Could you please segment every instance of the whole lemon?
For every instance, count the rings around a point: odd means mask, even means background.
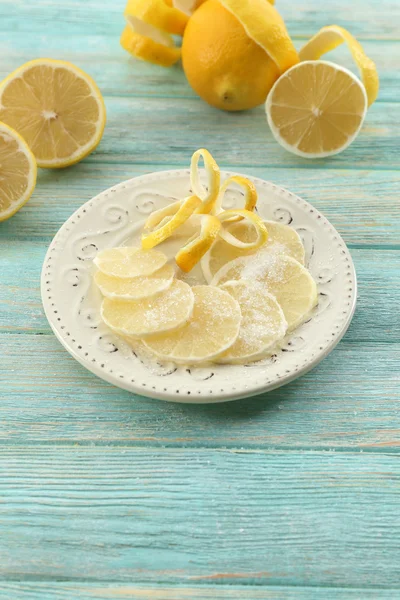
[[[209,104],[217,108],[229,111],[237,111],[250,109],[265,102],[268,93],[279,76],[278,68],[265,51],[248,36],[243,26],[236,17],[227,10],[216,0],[206,0],[191,16],[185,30],[182,47],[182,58],[183,68],[190,85],[199,96]]]

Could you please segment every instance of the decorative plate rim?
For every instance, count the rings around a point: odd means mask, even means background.
[[[57,338],[67,351],[83,366],[102,379],[129,392],[154,399],[185,403],[215,403],[246,398],[262,394],[287,384],[310,371],[331,353],[346,333],[354,315],[357,302],[357,277],[351,255],[343,239],[326,217],[306,201],[284,188],[259,178],[245,175],[258,186],[266,188],[282,196],[291,203],[295,203],[308,213],[322,225],[328,228],[347,263],[347,274],[352,286],[341,323],[318,350],[294,369],[276,374],[274,379],[260,383],[258,379],[253,386],[240,388],[236,385],[224,390],[186,390],[178,390],[174,393],[165,385],[157,387],[141,381],[127,380],[111,370],[107,371],[103,363],[99,365],[87,352],[82,352],[83,347],[75,339],[65,332],[59,318],[55,319],[55,305],[51,283],[52,260],[59,250],[58,246],[86,213],[90,212],[95,204],[99,203],[110,195],[127,188],[134,188],[146,183],[153,183],[160,179],[189,177],[190,172],[186,168],[153,172],[126,180],[103,191],[77,209],[64,223],[54,237],[48,249],[44,260],[41,277],[41,289],[42,301],[45,313],[52,330]],[[222,170],[221,175],[225,177],[241,173]],[[212,365],[215,371],[228,368],[228,365]]]

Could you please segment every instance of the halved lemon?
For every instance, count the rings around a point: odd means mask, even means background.
[[[174,268],[170,265],[166,264],[160,269],[149,276],[137,277],[130,279],[111,276],[107,275],[100,271],[95,272],[94,281],[104,296],[115,299],[136,300],[152,297],[159,293],[164,291],[170,287],[173,281],[174,275]]]
[[[148,349],[161,358],[188,365],[196,363],[210,361],[224,352],[234,343],[239,334],[241,319],[241,312],[238,302],[226,291],[208,286],[196,286],[192,288],[194,296],[194,303],[193,314],[189,322],[182,328],[170,334],[163,336],[159,336],[144,340]]]
[[[304,321],[317,303],[317,286],[307,269],[291,257],[282,255],[278,248],[276,252],[266,249],[255,256],[239,258],[227,264],[220,269],[212,280],[211,285],[221,285],[230,281],[243,280],[273,295],[281,306],[287,322],[289,331],[295,328]]]
[[[266,112],[269,125],[274,136],[280,145],[294,154],[308,158],[320,158],[334,155],[346,149],[357,136],[361,128],[367,112],[368,102],[365,88],[359,79],[350,71],[338,65],[324,61],[306,61],[294,66],[283,74],[273,87],[266,100]]]
[[[154,27],[138,21],[135,26],[131,22],[125,26],[120,39],[120,43],[124,50],[125,50],[135,58],[141,60],[165,67],[169,67],[176,63],[180,58],[181,54],[181,50],[175,46],[173,38],[168,34],[160,31]]]
[[[6,124],[0,122],[0,221],[4,221],[13,215],[28,201],[32,194],[36,183],[37,170],[36,161],[33,155],[25,141],[19,134]]]
[[[304,265],[305,251],[299,235],[292,227],[273,221],[262,221],[268,233],[268,238],[263,248],[279,248],[283,254],[290,256]],[[203,274],[207,282],[210,283],[214,276],[224,265],[237,258],[242,256],[246,256],[256,253],[253,249],[242,248],[232,245],[221,238],[218,238],[213,245],[208,253],[202,259],[201,263]],[[254,242],[256,238],[256,232],[253,226],[244,221],[228,225],[227,229],[232,236],[244,242]]]
[[[100,142],[106,122],[106,111],[102,96],[94,80],[86,73],[74,65],[65,61],[44,58],[30,61],[17,69],[0,83],[0,120],[11,126],[23,137],[33,153],[40,168],[59,168],[71,165],[79,161],[92,152]]]
[[[192,314],[194,301],[194,297],[190,286],[180,280],[175,280],[170,288],[155,297],[138,301],[131,301],[116,299],[104,298],[101,309],[101,316],[106,325],[119,334],[137,338],[143,338],[154,335],[168,332],[169,334],[182,326],[188,321]]]
[[[242,320],[238,338],[235,342],[223,355],[218,358],[218,362],[240,364],[257,360],[264,357],[275,348],[277,344],[285,335],[287,328],[287,323],[282,310],[275,297],[256,286],[252,286],[250,282],[239,282],[235,281],[224,284],[221,289],[231,294],[238,302],[241,310]]]
[[[167,262],[167,256],[159,251],[151,250],[144,250],[133,247],[119,247],[117,248],[107,249],[99,253],[94,259],[94,263],[100,271],[106,275],[116,277],[127,279],[151,275],[163,267]]]

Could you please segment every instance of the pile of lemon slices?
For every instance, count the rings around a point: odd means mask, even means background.
[[[146,221],[142,235],[142,247],[123,247],[104,250],[96,256],[94,281],[103,295],[101,314],[106,325],[132,344],[142,343],[153,356],[187,365],[212,362],[242,364],[262,359],[274,352],[286,334],[304,322],[317,302],[317,288],[314,280],[304,265],[305,253],[300,237],[293,228],[273,221],[264,221],[256,214],[257,192],[253,183],[242,176],[232,176],[221,185],[219,168],[210,153],[203,149],[194,153],[191,165],[191,187],[193,195],[153,212]],[[233,186],[240,187],[244,197],[244,208],[223,210],[225,193]],[[206,187],[200,182],[199,159],[203,159],[208,182]],[[197,266],[197,276],[191,285],[183,279]],[[171,264],[168,255],[172,246],[176,265]]]

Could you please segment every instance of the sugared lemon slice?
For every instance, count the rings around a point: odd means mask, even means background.
[[[101,314],[103,321],[116,333],[132,337],[143,338],[168,332],[171,337],[172,332],[186,323],[192,315],[194,299],[190,286],[181,281],[175,280],[169,289],[153,298],[134,301],[120,300],[105,298],[102,303]]]
[[[279,249],[268,248],[254,256],[239,258],[227,264],[220,269],[212,280],[212,285],[219,285],[234,280],[241,280],[257,286],[273,295],[281,306],[290,330],[294,329],[306,319],[312,309],[317,303],[317,286],[307,269],[294,259],[288,256],[282,256]]]
[[[100,271],[106,275],[122,278],[131,278],[151,275],[163,267],[167,263],[167,258],[163,253],[153,250],[144,250],[133,247],[121,247],[103,250],[94,258],[94,263]]]
[[[283,254],[290,256],[302,264],[304,264],[305,254],[304,248],[299,235],[293,228],[274,221],[263,221],[268,233],[268,238],[264,248],[279,247]],[[220,268],[231,261],[241,256],[246,256],[250,254],[254,254],[254,249],[238,248],[226,242],[224,239],[218,238],[213,245],[208,253],[202,259],[201,264],[204,276],[209,284]],[[227,228],[230,234],[243,242],[253,242],[256,238],[256,232],[253,226],[242,220],[241,222],[230,224]]]
[[[250,282],[234,282],[223,284],[222,289],[228,292],[238,301],[242,315],[242,320],[239,335],[235,343],[219,358],[217,362],[242,364],[263,358],[268,352],[273,350],[286,333],[287,323],[282,310],[275,298],[270,294],[256,286],[252,286]]]
[[[174,277],[174,268],[167,264],[150,276],[137,277],[129,279],[106,275],[102,271],[97,271],[94,277],[94,281],[104,296],[115,299],[136,300],[145,298],[149,298],[168,289],[171,285]]]
[[[239,334],[241,319],[241,312],[238,302],[226,291],[211,286],[196,286],[192,288],[195,300],[192,318],[185,326],[169,335],[160,336],[145,340],[146,347],[159,357],[179,363],[188,364],[210,361],[224,352],[235,342]]]

